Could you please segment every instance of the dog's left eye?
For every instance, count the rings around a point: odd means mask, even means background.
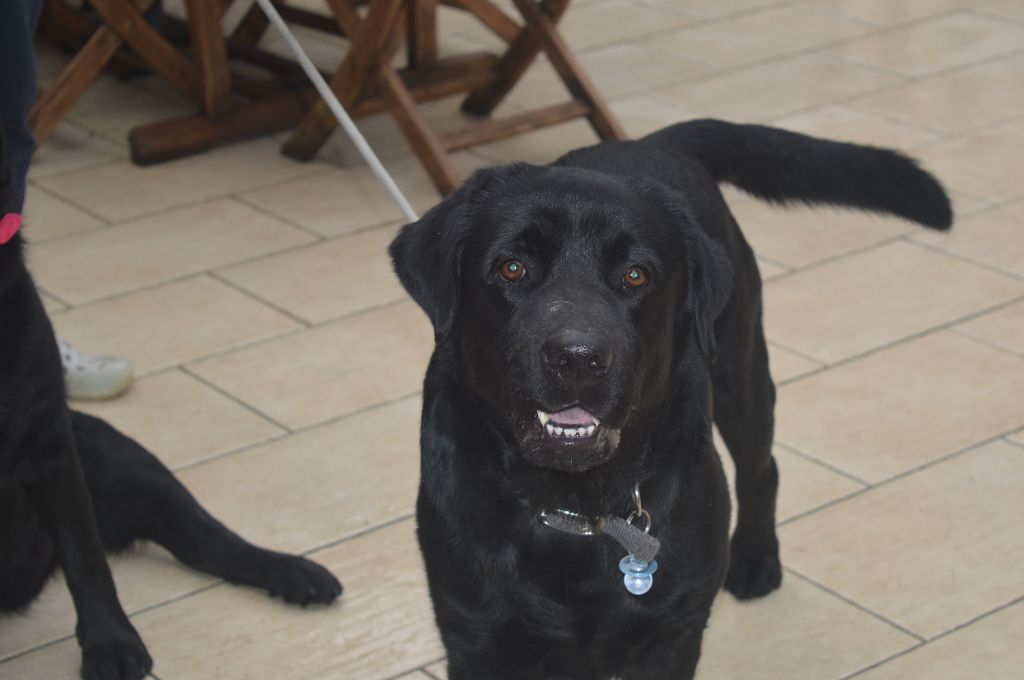
[[[519,259],[508,259],[501,264],[500,269],[500,274],[503,279],[509,282],[516,282],[523,278],[525,274],[525,266]]]
[[[627,269],[623,277],[623,280],[626,285],[633,288],[638,288],[647,284],[649,278],[646,270],[638,266],[632,266]]]

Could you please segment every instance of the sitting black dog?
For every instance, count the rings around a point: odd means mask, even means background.
[[[517,164],[477,172],[465,185],[399,234],[390,249],[401,282],[435,325],[436,345],[425,379],[421,437],[422,475],[417,507],[418,533],[451,680],[550,679],[678,680],[693,677],[712,600],[722,584],[739,599],[762,596],[781,585],[781,571],[774,519],[778,474],[772,455],[774,393],[762,325],[761,283],[755,259],[716,185],[725,181],[767,201],[826,203],[898,215],[940,230],[951,226],[951,207],[940,185],[912,161],[893,151],[828,141],[765,127],[704,120],[670,126],[639,141],[606,143],[575,151],[546,167]],[[737,465],[738,524],[729,543],[729,503],[723,469],[712,443],[712,417]]]
[[[0,335],[0,611],[22,610],[36,597],[58,565],[62,566],[78,617],[76,632],[83,653],[81,675],[88,680],[135,680],[146,675],[153,665],[147,650],[122,609],[103,551],[124,549],[139,539],[157,542],[189,566],[236,583],[260,587],[292,603],[330,603],[342,593],[339,581],[322,567],[302,557],[268,551],[249,544],[211,517],[153,455],[100,419],[69,410],[65,401],[61,363],[53,331],[22,257],[23,244],[17,229],[19,216],[9,212],[9,175],[0,163]],[[4,157],[0,135],[0,160]]]

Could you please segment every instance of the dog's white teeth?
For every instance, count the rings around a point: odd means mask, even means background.
[[[550,415],[538,410],[538,417],[549,436],[557,436],[567,438],[581,438],[593,436],[599,425],[598,421],[594,420],[588,425],[582,425],[578,427],[565,426],[561,426],[550,421]]]
[[[592,423],[592,427],[595,427],[600,425],[600,421],[596,418],[593,418]]]

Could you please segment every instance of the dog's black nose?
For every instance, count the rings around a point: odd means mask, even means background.
[[[553,372],[565,381],[579,385],[588,383],[604,375],[611,364],[613,355],[609,341],[603,336],[596,333],[576,331],[563,331],[548,339],[544,344],[541,351],[544,363]]]

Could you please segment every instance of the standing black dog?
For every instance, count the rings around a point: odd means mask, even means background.
[[[0,611],[16,611],[29,605],[58,565],[62,566],[78,617],[76,633],[83,652],[81,675],[88,680],[136,680],[147,674],[153,664],[145,647],[121,607],[103,551],[123,549],[141,538],[161,544],[185,564],[232,582],[256,586],[293,603],[329,603],[341,594],[341,584],[326,569],[304,558],[265,550],[247,543],[208,514],[155,457],[103,421],[68,409],[65,400],[61,364],[54,335],[22,256],[23,243],[15,228],[19,217],[9,213],[9,175],[0,162],[0,218],[7,216],[0,228]],[[0,135],[0,160],[5,156]]]
[[[576,151],[546,167],[519,164],[481,171],[418,222],[405,226],[390,248],[396,270],[406,289],[433,321],[437,342],[425,379],[421,440],[422,476],[417,509],[418,527],[437,623],[447,648],[450,680],[559,679],[679,680],[693,676],[711,603],[722,584],[739,599],[762,596],[780,585],[781,571],[774,519],[778,474],[772,455],[774,393],[762,327],[761,285],[755,259],[716,185],[725,181],[767,201],[826,203],[898,215],[940,230],[951,226],[951,208],[942,187],[911,160],[893,151],[821,140],[771,128],[702,120],[672,126],[635,142],[607,143]],[[723,470],[712,443],[712,415],[737,466],[738,524],[729,544],[729,503]],[[650,558],[619,565],[625,553],[652,550],[646,530],[660,541],[656,574]]]

